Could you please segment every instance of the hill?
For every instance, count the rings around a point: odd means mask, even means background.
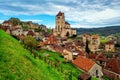
[[[6,27],[4,25],[7,25],[7,27],[10,27],[10,29],[13,29],[18,27],[22,27],[24,30],[28,30],[28,29],[38,29],[46,32],[47,31],[47,28],[46,25],[44,25],[42,24],[40,25],[38,23],[35,23],[31,21],[21,21],[19,18],[14,18],[14,17],[11,17],[9,20],[6,20],[2,23],[3,24],[3,27]],[[1,26],[2,26],[2,25]]]
[[[20,43],[9,35],[4,32],[5,31],[0,30],[0,80],[59,80],[57,79],[62,80],[62,75],[61,73],[57,73],[59,72],[53,68],[50,67],[41,60],[33,58],[34,57],[30,55],[29,51],[28,51],[22,47]]]
[[[88,34],[86,33],[91,34],[99,34],[105,36],[112,34],[115,34],[116,32],[120,32],[120,26],[109,26],[109,27],[95,28],[74,28],[77,30],[77,34],[83,34],[85,33]]]
[[[61,57],[58,53],[49,51],[48,50],[44,50],[36,51],[36,53],[40,56],[36,58],[35,58],[32,56],[28,50],[24,49],[22,45],[15,39],[11,36],[5,33],[4,31],[0,30],[0,80],[64,80],[62,79],[69,80],[77,80],[78,75],[82,73],[81,71],[76,68],[76,67],[69,63],[65,63],[61,61],[64,61],[63,57]],[[49,55],[49,57],[44,59],[45,58],[41,59],[38,58],[43,56],[45,55]],[[56,65],[59,68],[55,68],[55,65],[55,64],[52,63],[57,63],[55,62],[60,63]],[[97,80],[97,78],[93,77],[92,76],[92,80]],[[46,62],[50,62],[50,63],[51,64],[47,63]],[[54,61],[52,62],[49,61]],[[46,60],[47,58],[47,61]]]

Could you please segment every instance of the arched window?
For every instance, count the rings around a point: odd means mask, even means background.
[[[70,34],[69,33],[68,31],[66,34],[66,35],[68,38]]]
[[[60,33],[60,26],[58,26],[58,30]]]

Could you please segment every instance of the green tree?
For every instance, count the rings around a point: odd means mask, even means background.
[[[89,45],[89,41],[87,39],[86,41],[86,45],[85,49],[88,54],[90,53]]]
[[[25,36],[23,40],[23,42],[28,49],[30,49],[31,52],[33,50],[31,49],[36,49],[38,44],[36,40],[30,35],[31,36]]]
[[[13,17],[8,20],[13,23],[14,26],[18,25],[20,22],[21,21],[17,18],[13,18]]]
[[[22,27],[24,30],[28,30],[30,28],[27,26],[22,25]]]

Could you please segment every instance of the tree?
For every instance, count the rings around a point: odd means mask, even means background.
[[[89,41],[87,39],[86,41],[86,48],[85,49],[88,54],[90,53],[89,45]]]
[[[26,47],[30,49],[31,52],[33,50],[31,49],[36,49],[37,47],[37,41],[31,36],[26,36],[23,38],[23,42],[26,46]]]
[[[21,21],[17,18],[13,18],[13,17],[8,20],[13,23],[14,26],[18,25],[20,22]]]

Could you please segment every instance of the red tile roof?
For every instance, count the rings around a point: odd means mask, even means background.
[[[32,35],[33,37],[34,33],[31,29],[30,31],[28,31],[27,35]]]
[[[117,73],[120,74],[120,59],[112,58],[113,59],[109,60],[105,67],[107,69]]]
[[[92,35],[93,39],[98,39],[100,37],[97,35],[93,35],[93,37]]]
[[[88,35],[84,34],[82,35],[85,37]]]
[[[113,45],[115,43],[111,41],[108,42],[106,42],[106,44]]]
[[[51,43],[48,44],[56,44],[57,42],[57,38],[55,36],[51,35],[48,37],[48,41]]]
[[[84,51],[79,51],[79,54],[77,55],[82,56],[86,56],[87,53]]]
[[[80,56],[76,58],[73,62],[73,64],[77,66],[78,67],[83,70],[88,71],[92,68],[95,63],[94,61],[84,57]]]
[[[75,44],[77,46],[85,46],[83,42],[80,42],[76,41]]]
[[[96,60],[105,62],[106,60],[106,56],[102,53],[98,53],[97,57],[96,55]]]
[[[1,26],[0,28],[5,31],[10,28],[7,26]]]
[[[88,57],[91,59],[95,59],[96,58],[96,54],[88,54]]]
[[[63,50],[63,48],[59,45],[54,44],[49,46],[57,52],[61,54],[62,54]]]
[[[89,74],[83,73],[77,77],[82,80],[87,80],[91,78],[91,76]]]

